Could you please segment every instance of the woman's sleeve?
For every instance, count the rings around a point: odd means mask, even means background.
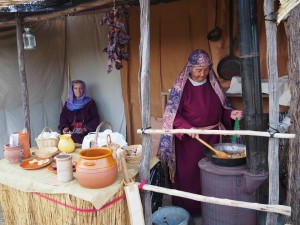
[[[69,125],[71,125],[68,121],[68,110],[66,104],[65,104],[60,115],[59,125],[58,128],[61,133],[62,133],[62,130],[66,127],[68,127],[71,131],[71,126]]]
[[[88,112],[87,110],[89,120],[84,122],[83,127],[87,129],[88,132],[92,132],[95,131],[100,122],[100,118],[98,112],[96,104],[94,100],[93,99],[89,105]]]
[[[228,130],[232,130],[233,128],[233,120],[231,118],[231,112],[234,110],[230,109],[224,109],[222,117],[222,122],[226,129]]]

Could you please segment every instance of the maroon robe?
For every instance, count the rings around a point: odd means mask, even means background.
[[[75,143],[82,143],[84,136],[85,136],[90,132],[91,132],[95,131],[100,122],[100,118],[98,113],[96,104],[94,100],[92,100],[86,104],[82,109],[74,110],[69,110],[65,104],[62,111],[60,115],[60,120],[58,128],[62,134],[62,130],[66,127],[68,127],[71,132],[73,129],[71,125],[74,122],[83,122],[83,124],[82,128],[86,128],[87,132],[83,134],[72,133],[72,139],[73,139]]]
[[[193,86],[191,82],[187,80],[173,125],[173,129],[189,129],[193,127],[205,127],[215,125],[220,122],[228,129],[232,129],[232,122],[230,116],[232,110],[223,108],[219,98],[211,86],[210,82],[206,82],[205,84],[198,86]],[[205,147],[203,144],[187,135],[177,134],[175,140],[176,164],[176,170],[174,182],[174,187],[175,189],[191,193],[201,194],[200,170],[197,163],[205,156],[203,151]],[[178,197],[173,197],[173,204],[185,208],[193,215],[201,213],[201,206],[200,202]],[[219,143],[220,137],[219,135],[199,135],[203,140],[210,144]],[[214,129],[219,129],[218,126],[211,128]]]

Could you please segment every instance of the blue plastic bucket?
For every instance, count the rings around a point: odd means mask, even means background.
[[[152,221],[154,225],[188,225],[189,223],[190,216],[189,212],[184,209],[180,207],[174,206],[166,206],[160,208],[152,214]]]

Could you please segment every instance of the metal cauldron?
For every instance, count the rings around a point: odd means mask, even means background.
[[[205,157],[206,156],[213,164],[221,166],[230,167],[238,166],[246,164],[246,157],[235,158],[231,158],[227,159],[215,157],[213,152],[210,150],[206,148],[204,150]],[[240,154],[245,152],[246,150],[246,146],[242,144],[230,143],[221,143],[213,145],[212,145],[214,148],[220,151],[225,152],[229,154]]]

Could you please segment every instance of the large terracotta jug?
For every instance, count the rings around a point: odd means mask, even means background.
[[[100,147],[102,148],[93,148],[82,150],[79,154],[80,157],[77,164],[76,169],[76,173],[77,179],[80,185],[87,188],[93,188],[91,189],[102,188],[108,186],[115,182],[116,178],[117,178],[118,172],[117,164],[115,160],[112,155],[112,150],[106,148]]]
[[[70,153],[74,152],[75,148],[75,144],[73,140],[72,139],[70,134],[64,134],[59,136],[60,139],[58,143],[58,147],[59,151],[66,153]]]

